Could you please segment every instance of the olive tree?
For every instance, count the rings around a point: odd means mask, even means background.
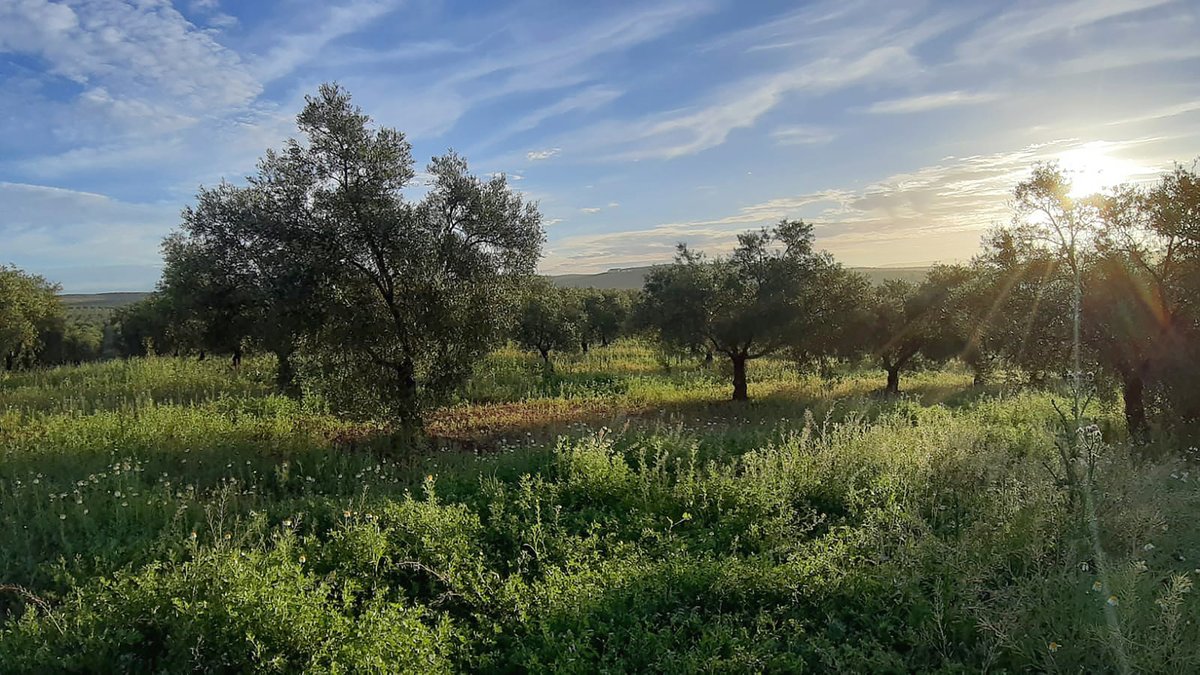
[[[21,361],[31,361],[42,344],[42,334],[63,322],[63,309],[58,296],[59,287],[36,275],[26,273],[18,268],[0,265],[0,353],[3,357],[5,370],[13,370]]]
[[[1035,381],[1043,381],[1047,374],[1061,372],[1070,357],[1071,333],[1071,279],[1066,269],[1052,253],[1020,236],[1010,228],[992,230],[984,237],[982,251],[969,263],[973,274],[965,291],[965,300],[971,321],[965,358],[986,373],[995,361],[1024,373]]]
[[[248,186],[238,187],[223,182],[215,188],[201,188],[194,206],[184,210],[181,227],[164,242],[165,269],[159,292],[169,299],[176,326],[191,320],[199,325],[194,337],[199,348],[231,353],[235,364],[240,362],[243,343],[252,342],[277,356],[277,386],[286,393],[297,394],[292,359],[302,335],[311,327],[319,326],[324,317],[318,283],[324,271],[319,259],[321,245],[311,224],[308,198],[315,181],[313,172],[295,154],[269,152],[260,162],[258,175],[250,178]]]
[[[746,362],[782,350],[803,335],[816,315],[810,311],[821,291],[819,283],[820,272],[835,264],[828,255],[814,252],[812,225],[799,221],[782,220],[776,227],[739,235],[737,247],[729,257],[709,259],[681,245],[674,264],[654,268],[646,279],[640,313],[665,344],[677,347],[704,345],[729,359],[733,374],[733,400],[747,400]]]
[[[552,367],[550,357],[551,351],[572,351],[581,343],[580,314],[575,306],[576,299],[570,289],[557,289],[543,278],[527,285],[517,312],[513,337],[517,344],[539,354],[547,368]]]
[[[968,272],[959,266],[940,266],[932,269],[921,284],[900,280],[888,280],[875,289],[872,302],[870,335],[873,345],[871,351],[886,371],[887,377],[885,393],[898,395],[900,373],[918,357],[934,363],[942,362],[962,353],[967,342],[962,323],[960,309],[956,302],[956,292],[968,277]]]
[[[419,423],[421,406],[462,384],[476,362],[503,336],[521,282],[533,273],[544,239],[538,209],[509,187],[503,174],[484,181],[470,174],[465,160],[453,152],[433,159],[428,166],[425,196],[412,202],[404,194],[415,176],[410,146],[402,133],[388,127],[376,127],[338,85],[323,85],[317,95],[309,97],[297,120],[306,142],[290,141],[281,153],[269,155],[253,184],[286,197],[295,215],[272,220],[265,239],[279,251],[302,250],[307,254],[283,259],[297,276],[316,280],[314,303],[319,303],[324,320],[304,335],[310,363],[329,385],[331,395],[349,391],[356,407],[364,398],[373,400],[407,424]]]
[[[602,346],[606,346],[620,335],[629,319],[631,308],[631,300],[629,294],[614,290],[583,289],[580,294],[581,326],[581,347],[586,352],[592,340],[599,341]]]
[[[183,345],[200,353],[201,358],[210,353],[228,354],[235,368],[240,366],[245,342],[264,323],[254,279],[230,261],[230,251],[223,246],[197,235],[185,236],[185,230],[168,237],[163,244],[164,270],[157,289],[172,312],[168,318]],[[195,220],[197,212],[190,209],[185,212],[185,223],[189,225]]]
[[[1200,353],[1196,346],[1200,330],[1197,292],[1200,280],[1200,180],[1193,171],[1178,166],[1150,188],[1120,186],[1101,198],[1101,231],[1095,261],[1084,275],[1083,340],[1102,368],[1116,377],[1122,392],[1127,426],[1134,439],[1148,439],[1147,400],[1158,397],[1179,421],[1193,422],[1200,413],[1194,385]]]

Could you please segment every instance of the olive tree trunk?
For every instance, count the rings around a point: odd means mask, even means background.
[[[885,392],[891,395],[895,395],[899,394],[899,377],[900,365],[884,365],[887,373],[887,382]]]
[[[730,357],[733,368],[733,389],[732,400],[737,401],[744,401],[748,400],[748,391],[746,377],[746,366],[747,358],[746,354],[732,354]]]

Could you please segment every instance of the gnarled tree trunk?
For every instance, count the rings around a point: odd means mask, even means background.
[[[1132,439],[1140,443],[1147,442],[1149,435],[1149,430],[1146,416],[1144,398],[1144,381],[1140,373],[1135,371],[1123,375],[1122,382],[1122,389],[1124,404],[1124,410],[1128,431]]]
[[[419,414],[417,381],[415,377],[415,365],[411,359],[407,358],[395,367],[398,383],[398,393],[401,421],[402,426],[407,430],[420,429],[422,425],[422,420]]]
[[[897,395],[899,392],[899,378],[900,364],[891,364],[885,363],[885,369],[887,373],[887,382],[885,392],[890,395]]]
[[[290,397],[298,397],[299,390],[295,382],[295,370],[291,358],[294,351],[290,348],[280,348],[276,350],[277,362],[276,385],[280,392]]]
[[[748,400],[748,391],[746,377],[746,369],[747,355],[744,353],[735,353],[730,355],[733,368],[733,389],[732,400],[737,401],[743,401]]]

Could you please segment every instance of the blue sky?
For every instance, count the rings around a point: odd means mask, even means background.
[[[729,249],[736,233],[788,217],[816,222],[818,244],[851,265],[898,265],[965,260],[975,251],[984,228],[1009,220],[1006,197],[1035,160],[1058,159],[1086,187],[1152,178],[1156,172],[1200,156],[1200,4],[1178,0],[1081,0],[1066,2],[930,2],[690,0],[683,2],[500,2],[436,0],[176,0],[2,0],[0,12],[0,260],[43,274],[76,292],[150,289],[159,274],[159,243],[201,184],[243,180],[263,151],[294,135],[294,114],[322,81],[339,81],[378,122],[407,132],[419,164],[451,147],[465,155],[477,174],[503,172],[542,208],[548,237],[543,272],[586,272],[667,261],[679,240],[715,254]]]

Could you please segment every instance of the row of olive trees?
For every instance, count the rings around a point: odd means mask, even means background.
[[[734,401],[748,399],[747,363],[766,356],[785,353],[800,363],[829,358],[851,359],[871,352],[887,372],[887,391],[898,392],[900,372],[918,357],[939,362],[958,353],[962,344],[948,327],[952,291],[962,275],[955,268],[936,268],[921,286],[896,280],[874,287],[862,276],[845,269],[826,253],[815,251],[812,225],[786,219],[773,228],[742,234],[731,256],[710,259],[681,245],[674,264],[655,268],[647,278],[637,311],[641,322],[666,345],[695,353],[721,354],[731,363]]]
[[[551,352],[587,352],[594,343],[604,346],[628,332],[630,315],[634,293],[612,290],[557,288],[548,280],[540,277],[530,280],[524,289],[516,315],[511,337],[520,346],[538,353],[547,367],[551,366]]]
[[[26,273],[16,267],[0,266],[0,354],[5,372],[28,367],[82,362],[99,358],[104,337],[102,326],[68,316],[58,295],[59,287],[39,276]]]
[[[1065,375],[1072,365],[1075,340],[1074,293],[1079,292],[1081,361],[1089,364],[1102,389],[1112,382],[1121,390],[1130,433],[1143,439],[1148,432],[1147,408],[1150,404],[1170,420],[1191,425],[1200,419],[1200,295],[1200,180],[1194,171],[1179,167],[1148,188],[1122,186],[1106,194],[1073,200],[1069,178],[1053,165],[1040,165],[1014,190],[1014,224],[988,234],[981,253],[966,265],[935,266],[920,284],[892,280],[875,287],[813,248],[812,226],[798,221],[783,221],[773,229],[742,235],[732,255],[709,259],[682,246],[674,264],[657,268],[649,276],[635,312],[664,344],[696,352],[721,353],[732,364],[734,400],[747,399],[746,362],[772,354],[788,354],[799,360],[871,357],[887,372],[886,392],[898,393],[900,372],[917,362],[938,363],[957,357],[969,366],[980,383],[1000,368],[1038,382]]]
[[[887,372],[886,390],[898,392],[901,373],[919,363],[961,358],[982,382],[999,367],[1041,381],[1062,374],[1071,361],[1073,288],[1083,288],[1083,344],[1097,371],[1120,382],[1132,430],[1144,430],[1147,404],[1172,406],[1183,419],[1197,416],[1186,401],[1195,367],[1198,238],[1196,175],[1180,168],[1151,189],[1122,188],[1108,195],[1073,201],[1067,179],[1055,167],[1040,166],[1015,191],[1014,225],[994,232],[971,264],[937,267],[919,284],[894,281],[874,286],[815,249],[812,226],[787,219],[772,229],[744,234],[730,256],[710,258],[682,246],[674,264],[654,269],[635,301],[618,293],[557,290],[533,275],[544,237],[536,207],[511,190],[502,176],[485,181],[468,174],[465,161],[452,153],[431,161],[424,197],[414,203],[403,194],[415,177],[409,144],[396,130],[375,127],[340,87],[326,84],[297,117],[304,139],[267,153],[246,185],[203,189],[164,248],[165,270],[156,294],[116,316],[124,351],[222,353],[238,363],[247,344],[277,355],[280,388],[297,394],[301,384],[345,413],[388,413],[406,422],[418,421],[421,408],[459,388],[483,353],[509,338],[550,360],[550,353],[604,344],[629,325],[651,333],[673,351],[720,356],[730,361],[734,399],[747,399],[747,363],[775,353],[803,362],[869,357]]]

